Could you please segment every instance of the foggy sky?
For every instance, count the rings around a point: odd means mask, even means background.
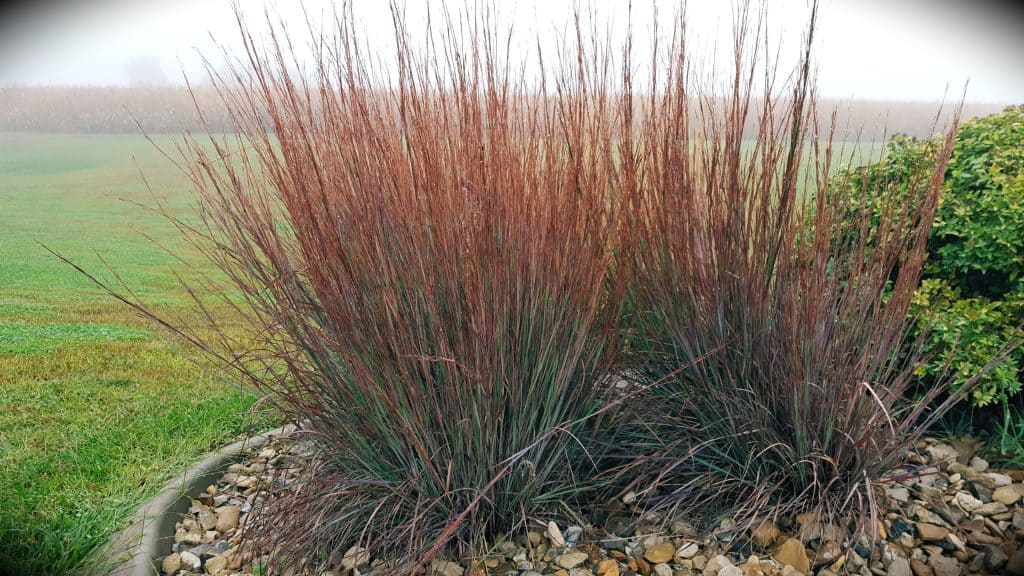
[[[965,82],[969,80],[967,100],[982,102],[1024,103],[1024,11],[1009,2],[936,0],[822,0],[816,43],[819,87],[824,97],[932,101],[958,98]],[[114,85],[180,83],[183,71],[193,81],[205,77],[197,49],[217,61],[215,41],[237,51],[238,32],[229,0],[78,0],[74,2],[39,2],[23,7],[0,9],[0,84],[81,84]],[[566,25],[574,0],[520,0],[501,3],[505,18],[520,29],[551,40]],[[728,51],[732,1],[726,0],[689,0],[687,25],[702,53],[715,44]],[[809,13],[806,0],[770,0],[769,21],[771,33],[782,41],[784,49],[794,54]],[[385,51],[391,23],[386,0],[354,0],[355,11],[371,39]],[[674,0],[634,0],[633,21],[638,39],[646,38],[655,3],[664,18],[679,3]],[[304,25],[299,3],[280,0],[271,5],[296,29]],[[593,0],[601,15],[616,18],[620,27],[625,16],[625,1]],[[412,31],[424,18],[424,0],[406,0]],[[331,10],[331,0],[306,0],[305,5],[314,18]],[[239,0],[243,11],[261,21],[263,0]],[[436,8],[442,0],[431,0]]]

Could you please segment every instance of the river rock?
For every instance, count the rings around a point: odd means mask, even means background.
[[[1024,484],[1008,484],[995,489],[992,495],[993,501],[999,502],[1008,506],[1017,502],[1024,494]]]
[[[698,553],[700,548],[698,544],[694,542],[688,542],[679,547],[676,551],[676,555],[681,558],[688,559],[692,558]]]
[[[983,502],[972,495],[966,492],[961,491],[956,494],[954,501],[960,508],[966,512],[971,513],[982,506]]]
[[[925,561],[913,557],[910,561],[910,566],[912,571],[915,576],[934,576],[934,573],[932,569]]]
[[[913,576],[912,573],[909,561],[907,559],[900,557],[895,557],[888,567],[888,576]]]
[[[989,472],[980,476],[986,479],[993,489],[1010,484],[1013,482],[1012,478],[1005,474]]]
[[[668,564],[664,563],[658,563],[653,568],[653,572],[655,576],[673,576],[673,570]]]
[[[823,522],[816,520],[804,523],[800,526],[799,537],[800,541],[806,543],[821,538],[823,531]]]
[[[724,569],[729,566],[733,566],[729,559],[722,555],[719,555],[709,559],[702,569],[702,576],[716,576]]]
[[[553,547],[565,547],[566,541],[561,531],[558,526],[554,521],[549,521],[546,533]]]
[[[959,452],[951,446],[941,443],[937,443],[927,447],[926,450],[933,463],[947,463],[956,462],[959,457]]]
[[[180,554],[180,562],[183,568],[194,571],[198,571],[201,566],[201,559],[190,551],[185,551]]]
[[[817,550],[814,557],[814,564],[817,565],[830,563],[839,558],[842,553],[842,550],[838,543],[830,541],[821,545]]]
[[[798,571],[804,574],[809,574],[810,562],[804,546],[800,541],[794,538],[788,538],[774,555],[775,560],[781,564],[791,566]]]
[[[214,556],[206,561],[204,568],[207,574],[214,575],[218,575],[227,568],[228,560],[223,556]]]
[[[205,508],[198,513],[198,520],[202,530],[207,531],[215,528],[217,521],[217,515],[213,510],[203,507]]]
[[[918,522],[915,526],[919,537],[924,541],[941,541],[945,540],[950,531],[945,528],[933,524],[922,522]]]
[[[960,576],[961,571],[959,562],[954,558],[943,556],[938,554],[934,554],[929,557],[929,565],[932,569],[935,576]]]
[[[996,571],[1002,569],[1007,563],[1009,558],[1003,550],[997,546],[989,546],[984,549],[983,555],[985,567],[990,571]]]
[[[618,562],[614,559],[606,559],[599,562],[596,568],[597,574],[599,576],[619,576],[620,572]]]
[[[661,542],[650,547],[645,551],[644,558],[654,564],[669,562],[675,554],[676,550],[675,546],[670,542]]]
[[[1009,559],[1005,567],[1006,573],[1011,576],[1024,576],[1024,550],[1017,550]]]
[[[1008,511],[1008,509],[1006,505],[1000,502],[995,501],[986,503],[979,507],[974,512],[977,514],[984,516],[991,516],[1004,513]]]
[[[179,554],[175,553],[169,555],[163,559],[161,567],[164,574],[168,575],[172,575],[178,572],[181,567],[182,562]]]
[[[898,486],[897,487],[887,488],[885,493],[893,500],[901,504],[906,503],[910,497],[909,491],[906,487]]]
[[[174,540],[183,544],[191,546],[199,545],[203,539],[203,535],[201,531],[197,530],[190,530],[183,528],[178,528],[175,533]]]
[[[225,506],[217,509],[217,515],[215,529],[223,534],[235,529],[238,525],[240,513],[240,509],[236,506]]]
[[[577,567],[588,559],[588,554],[581,552],[566,552],[558,557],[556,562],[561,568],[570,569]]]
[[[765,520],[752,529],[750,537],[752,542],[756,545],[762,548],[768,548],[778,540],[781,535],[781,531],[776,523],[770,520]]]
[[[740,568],[734,565],[730,564],[730,565],[725,566],[718,572],[717,576],[744,576],[744,571]]]

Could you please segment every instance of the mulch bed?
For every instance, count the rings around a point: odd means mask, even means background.
[[[1024,470],[993,470],[976,453],[980,446],[967,438],[949,443],[927,440],[920,442],[883,490],[885,514],[879,521],[879,539],[851,538],[849,527],[823,522],[812,513],[757,525],[750,529],[738,530],[734,519],[725,519],[712,536],[701,535],[685,521],[672,522],[669,529],[651,525],[626,529],[625,516],[634,513],[631,494],[613,506],[622,511],[601,525],[561,526],[554,523],[540,524],[496,546],[495,552],[472,567],[437,559],[428,572],[441,576],[694,576],[844,575],[955,576],[962,574],[1004,574],[1024,576]],[[262,573],[261,558],[250,558],[239,536],[250,512],[274,491],[295,483],[312,452],[301,443],[286,437],[272,439],[259,449],[250,452],[192,504],[177,526],[175,542],[161,566],[166,575],[250,576]],[[293,576],[352,576],[390,574],[383,562],[353,548],[348,551],[341,565],[325,572],[308,571]]]

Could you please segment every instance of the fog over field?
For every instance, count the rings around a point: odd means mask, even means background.
[[[816,46],[820,87],[823,97],[881,100],[935,101],[942,98],[947,85],[957,97],[965,81],[969,80],[968,101],[1009,103],[1024,100],[1024,11],[1015,2],[938,0],[821,0]],[[78,1],[43,1],[0,9],[0,84],[87,84],[110,85],[180,83],[182,70],[195,80],[203,75],[196,47],[218,64],[214,41],[236,50],[240,42],[230,0],[150,0],[142,3],[125,0],[82,0]],[[532,49],[534,35],[550,40],[565,30],[575,0],[520,0],[500,2],[500,22],[515,28],[527,49]],[[732,1],[692,0],[687,5],[688,32],[697,54],[706,53],[705,47],[720,46],[721,64],[727,64]],[[767,24],[771,35],[781,39],[783,51],[791,61],[809,13],[808,0],[772,0]],[[385,50],[390,44],[390,11],[385,0],[353,0],[353,8],[376,46]],[[683,2],[679,0],[640,0],[632,2],[631,16],[638,39],[648,35],[656,11],[663,23]],[[425,29],[428,10],[436,22],[444,8],[458,5],[440,0],[407,0],[404,7],[410,22]],[[627,16],[627,2],[616,0],[580,1],[585,10],[592,6],[600,18],[612,18],[620,29]],[[270,4],[272,12],[297,29],[305,24],[299,1],[281,0]],[[312,20],[330,20],[334,1],[306,0],[304,4]],[[253,20],[262,17],[264,1],[242,0],[238,4]]]
[[[212,129],[227,129],[212,93],[204,87],[209,76],[202,57],[214,71],[225,71],[225,53],[235,58],[242,53],[238,24],[230,0],[198,0],[130,2],[126,0],[84,0],[76,2],[41,2],[0,9],[0,130],[59,132],[138,132],[137,122],[149,132],[172,132],[199,127],[193,104],[183,87],[185,78],[198,87],[199,103],[210,112]],[[894,132],[926,137],[934,132],[940,103],[946,103],[944,118],[962,95],[967,102],[965,116],[987,115],[1024,99],[1024,11],[1010,2],[934,0],[821,0],[815,44],[820,115],[824,122],[834,107],[840,112],[841,138],[877,139]],[[537,74],[542,74],[533,52],[538,45],[550,56],[558,38],[569,32],[574,0],[523,0],[498,3],[496,22],[510,30],[510,53]],[[699,73],[728,78],[734,2],[693,0],[686,7],[687,32]],[[586,16],[611,25],[621,43],[628,17],[633,25],[638,75],[647,68],[643,42],[664,26],[684,2],[673,0],[633,1],[595,0],[580,3]],[[789,72],[810,15],[809,0],[771,0],[765,23],[773,42],[765,52],[778,55],[779,71]],[[308,23],[332,22],[334,9],[344,3],[327,0],[269,2],[269,13],[287,26],[301,54],[307,54]],[[387,58],[395,48],[387,1],[353,0],[352,9],[365,30],[369,51]],[[430,21],[436,30],[446,10],[457,12],[456,4],[435,0],[406,0],[402,12],[424,40]],[[258,36],[265,31],[264,1],[242,0],[237,4]]]

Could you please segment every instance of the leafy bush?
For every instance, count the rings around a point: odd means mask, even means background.
[[[1024,317],[1024,295],[1009,295],[1005,300],[989,300],[985,298],[964,298],[960,291],[944,280],[926,279],[915,296],[911,313],[919,315],[918,322],[929,330],[926,350],[931,360],[919,369],[918,375],[932,377],[949,371],[951,389],[955,391],[980,372],[994,359],[1001,356],[1008,344],[1022,338],[1021,322]],[[996,364],[980,378],[972,393],[974,405],[985,406],[995,402],[1004,403],[1021,391],[1020,372],[1023,358],[1018,351],[999,359]]]
[[[720,109],[704,102],[696,114],[686,79],[668,72],[669,93],[651,104],[653,117],[637,137],[636,168],[647,185],[637,204],[640,240],[636,253],[637,346],[650,354],[640,373],[649,397],[631,407],[643,423],[622,439],[625,463],[619,472],[650,506],[698,513],[707,520],[727,515],[744,521],[814,510],[834,519],[847,514],[864,519],[874,517],[872,482],[889,472],[912,440],[950,405],[926,413],[925,405],[906,402],[920,356],[901,354],[913,328],[907,314],[924,262],[926,240],[938,201],[941,176],[952,145],[952,133],[938,150],[930,170],[912,174],[900,189],[903,201],[889,201],[888,186],[866,181],[858,184],[857,208],[846,195],[829,193],[829,128],[818,133],[810,119],[814,110],[806,59],[787,85],[765,96],[753,96],[750,86],[737,80]],[[757,63],[740,59],[734,78],[754,78]],[[744,121],[757,117],[756,141],[744,142]],[[770,78],[750,84],[777,86]],[[750,41],[740,28],[738,45]],[[942,390],[937,385],[928,395],[932,399]],[[694,139],[682,137],[695,125]]]
[[[960,127],[944,178],[943,193],[928,245],[929,257],[923,274],[926,279],[915,299],[912,313],[919,318],[918,329],[929,333],[926,350],[932,360],[918,372],[921,377],[932,381],[949,368],[951,390],[956,390],[997,356],[1002,356],[980,382],[972,397],[976,407],[1010,400],[1022,390],[1024,356],[1020,350],[1007,352],[1024,337],[1024,309],[1021,305],[1024,289],[1024,107],[1010,107],[1000,114],[969,120]],[[865,210],[877,214],[881,203],[904,201],[908,183],[933,169],[941,139],[922,140],[896,136],[889,141],[884,158],[873,164],[844,171],[833,185],[846,200],[848,213],[858,210],[861,186],[882,187],[886,192]]]
[[[971,297],[978,296],[997,299],[1009,293],[1024,293],[1024,106],[1007,108],[1003,113],[966,122],[960,129],[945,179],[943,202],[937,215],[930,251],[934,253],[934,271],[929,271],[929,276],[945,279]]]

